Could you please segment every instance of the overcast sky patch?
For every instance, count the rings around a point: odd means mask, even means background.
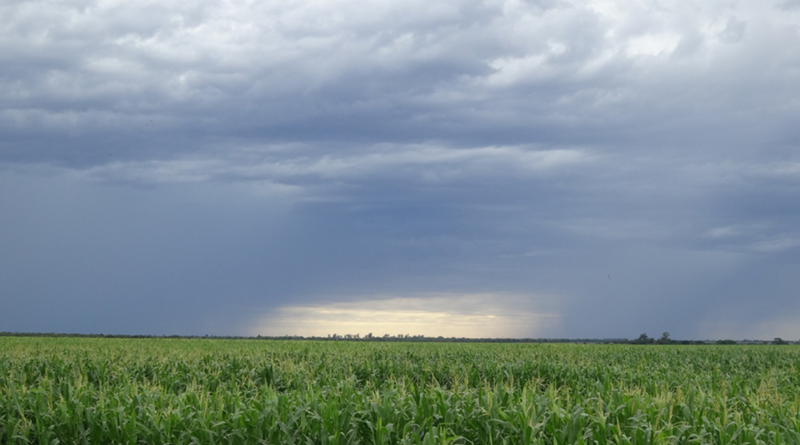
[[[765,335],[771,320],[780,320],[781,335],[800,337],[788,314],[800,313],[795,274],[800,258],[800,184],[797,119],[800,114],[800,11],[796,2],[688,1],[419,1],[183,2],[133,3],[79,0],[4,2],[0,9],[0,253],[0,330],[129,333],[243,334],[293,308],[354,307],[379,295],[437,301],[435,295],[484,296],[453,303],[465,315],[502,296],[551,295],[558,303],[546,312],[559,320],[531,330],[474,328],[501,336],[630,337],[667,330],[677,337]]]

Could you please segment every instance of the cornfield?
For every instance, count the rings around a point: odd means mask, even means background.
[[[800,349],[790,346],[675,346],[397,343],[159,339],[11,338],[0,338],[0,444],[548,444],[800,444]]]

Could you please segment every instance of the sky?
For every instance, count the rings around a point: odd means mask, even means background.
[[[388,0],[198,1],[11,0],[0,3],[0,278],[0,331],[172,335],[254,335],[402,334],[455,337],[632,338],[669,332],[674,339],[800,339],[800,5],[800,1],[581,0]]]

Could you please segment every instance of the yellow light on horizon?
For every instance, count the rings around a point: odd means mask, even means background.
[[[248,335],[263,335],[276,336],[285,335],[318,336],[371,333],[375,336],[406,334],[433,337],[535,337],[540,336],[558,322],[557,315],[535,312],[525,307],[526,300],[520,297],[490,294],[453,295],[437,294],[430,297],[402,297],[310,306],[286,306],[265,316],[249,331]]]

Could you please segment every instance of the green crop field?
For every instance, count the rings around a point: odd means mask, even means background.
[[[400,444],[464,443],[468,444],[685,443],[689,444],[800,443],[800,349],[793,346],[675,346],[399,343],[154,339],[20,338],[0,338],[0,444]]]

